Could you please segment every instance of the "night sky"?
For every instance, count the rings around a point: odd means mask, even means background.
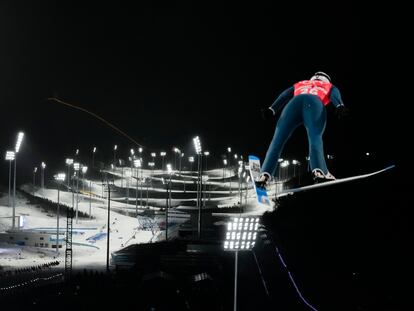
[[[79,148],[83,162],[88,163],[93,145],[98,147],[97,160],[110,161],[113,145],[118,143],[123,158],[134,144],[91,116],[47,100],[53,96],[93,112],[120,128],[150,151],[170,151],[173,146],[180,147],[186,154],[193,152],[192,138],[199,134],[204,148],[210,151],[217,164],[229,145],[236,153],[264,156],[273,133],[274,123],[265,123],[260,117],[260,108],[269,106],[284,89],[320,70],[327,72],[341,92],[344,101],[352,115],[346,120],[336,120],[331,106],[328,110],[328,123],[324,138],[326,152],[337,155],[344,165],[356,165],[345,161],[368,151],[379,158],[379,167],[395,161],[395,110],[387,109],[393,92],[383,92],[387,85],[378,82],[393,74],[393,59],[387,48],[396,41],[377,5],[375,13],[362,10],[348,1],[334,7],[331,3],[281,4],[277,1],[232,5],[206,3],[194,5],[187,2],[171,2],[166,5],[147,3],[77,4],[48,2],[17,4],[13,0],[0,3],[0,96],[1,118],[0,133],[1,153],[13,148],[17,131],[24,130],[26,134],[20,161],[27,170],[45,160],[55,170],[63,166],[64,160]],[[299,158],[307,156],[307,142],[304,130],[298,130],[286,146],[284,155]],[[7,174],[2,174],[2,183],[7,183]]]

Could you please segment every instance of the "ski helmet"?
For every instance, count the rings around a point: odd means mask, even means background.
[[[327,74],[323,72],[319,71],[317,72],[312,76],[310,80],[312,81],[314,80],[318,80],[331,83],[331,79],[328,74]]]

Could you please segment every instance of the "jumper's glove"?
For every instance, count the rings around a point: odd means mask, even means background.
[[[270,108],[262,108],[261,111],[261,115],[262,117],[265,121],[274,119],[275,117],[274,113],[273,112]]]
[[[349,109],[343,105],[339,106],[338,106],[335,111],[335,115],[336,115],[338,119],[341,119],[349,117],[350,113],[349,114]]]

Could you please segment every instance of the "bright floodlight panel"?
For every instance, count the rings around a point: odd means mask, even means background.
[[[255,217],[238,217],[227,223],[227,227],[226,238],[224,242],[224,250],[231,251],[241,251],[250,250],[254,247],[257,235],[258,228],[259,224],[259,218]]]

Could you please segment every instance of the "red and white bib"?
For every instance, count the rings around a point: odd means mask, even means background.
[[[322,103],[326,106],[330,102],[329,95],[332,87],[332,83],[316,80],[304,80],[294,84],[294,96],[296,96],[302,94],[312,94],[317,96],[321,99]]]

